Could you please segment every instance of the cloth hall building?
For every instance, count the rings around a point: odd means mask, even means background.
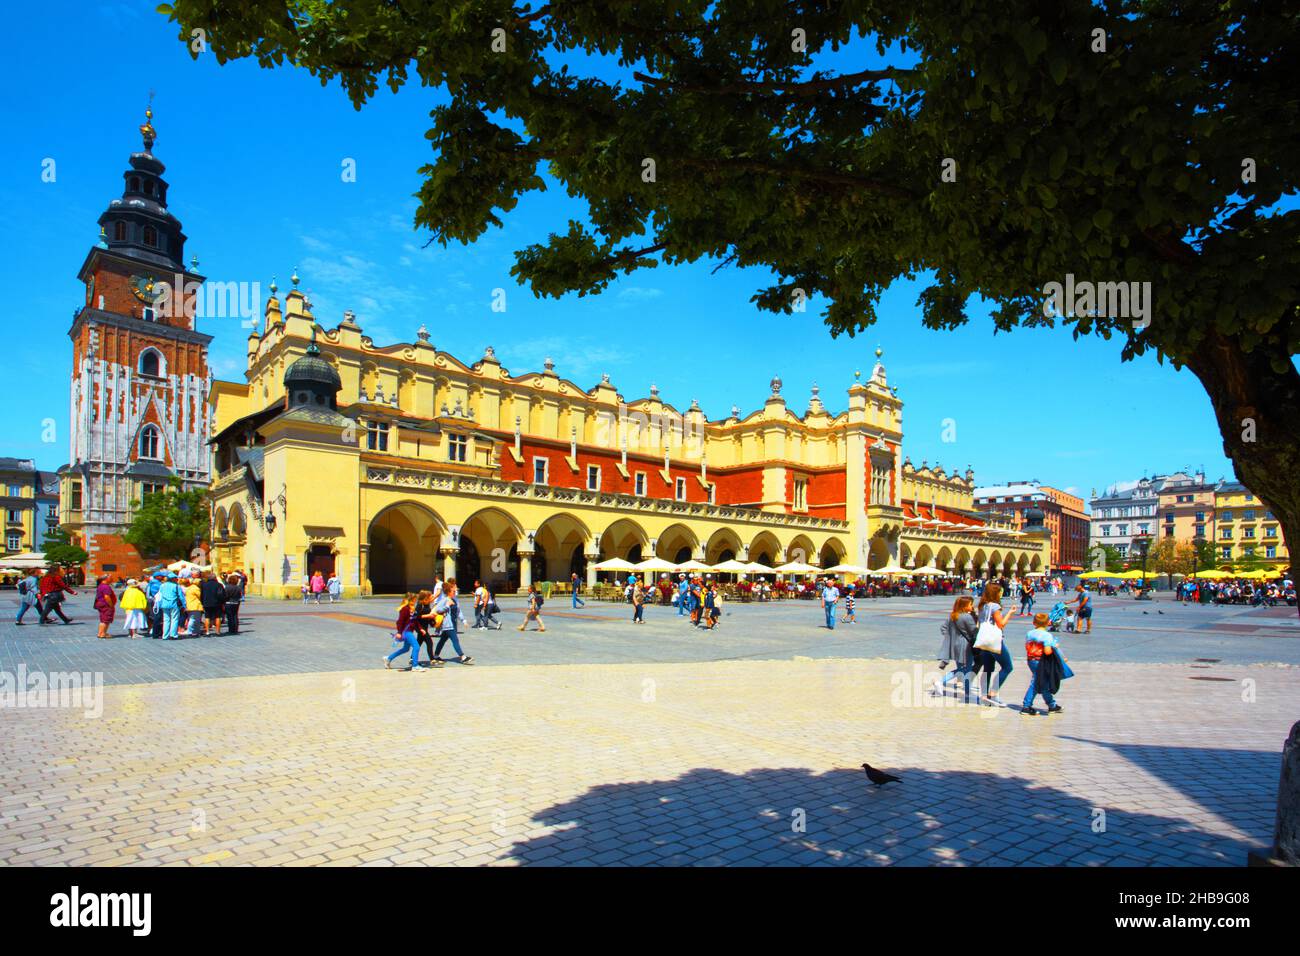
[[[650,557],[715,564],[733,558],[775,566],[794,559],[824,568],[840,564],[917,567],[929,564],[964,575],[1046,570],[1051,550],[1048,537],[1014,530],[1010,519],[980,514],[973,508],[974,475],[912,464],[902,453],[901,404],[880,361],[866,379],[854,373],[844,411],[830,412],[815,388],[802,413],[791,409],[776,378],[761,409],[710,421],[695,401],[681,413],[657,394],[626,400],[607,376],[590,389],[562,377],[548,358],[542,371],[510,372],[490,347],[472,364],[437,349],[423,328],[413,343],[376,345],[349,311],[334,329],[320,328],[295,278],[282,303],[273,284],[261,327],[248,336],[246,382],[212,382],[213,561],[221,570],[245,569],[254,593],[293,597],[312,571],[339,572],[346,594],[393,593],[428,585],[436,573],[470,587],[476,578],[505,593],[542,581],[595,580],[594,564],[616,556],[635,563]]]

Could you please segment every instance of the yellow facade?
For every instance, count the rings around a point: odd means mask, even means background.
[[[802,415],[789,408],[778,378],[761,410],[709,421],[695,401],[682,413],[657,395],[626,401],[606,376],[589,390],[559,376],[549,359],[543,371],[512,375],[489,349],[471,365],[436,349],[423,330],[416,343],[376,346],[349,313],[334,330],[318,330],[305,297],[296,290],[267,303],[264,332],[249,336],[247,383],[214,382],[210,396],[216,440],[213,498],[213,559],[221,569],[245,568],[257,593],[293,596],[312,567],[337,570],[347,593],[389,592],[428,583],[435,574],[514,588],[542,580],[594,579],[593,563],[609,557],[755,561],[771,566],[797,559],[823,568],[845,563],[877,567],[889,561],[942,560],[956,572],[1016,572],[1047,566],[1047,541],[1003,536],[1005,528],[971,525],[959,531],[907,527],[906,499],[970,512],[973,475],[951,476],[901,460],[901,407],[878,361],[870,376],[854,375],[845,412],[831,414],[814,391]],[[300,376],[306,365],[338,383],[315,393],[315,384],[285,386],[286,373]]]
[[[1222,564],[1238,562],[1252,556],[1280,568],[1289,567],[1289,553],[1282,535],[1281,524],[1266,505],[1241,485],[1234,483],[1221,487],[1214,496],[1215,524],[1213,541],[1217,557]]]
[[[37,488],[34,471],[29,462],[13,459],[6,459],[0,469],[0,490],[3,494],[4,520],[4,553],[11,554],[37,550],[39,536],[37,532]]]

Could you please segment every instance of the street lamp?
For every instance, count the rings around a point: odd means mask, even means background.
[[[1150,536],[1147,532],[1141,532],[1134,541],[1134,546],[1138,548],[1141,559],[1142,585],[1142,590],[1144,594],[1147,588],[1146,581],[1146,564],[1151,541]]]
[[[1196,581],[1199,571],[1199,562],[1200,548],[1205,545],[1206,541],[1205,537],[1201,534],[1197,534],[1193,540],[1193,546],[1194,550],[1193,559],[1193,580]]]

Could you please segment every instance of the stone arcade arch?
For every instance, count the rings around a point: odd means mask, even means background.
[[[368,572],[372,594],[398,594],[431,586],[436,573],[442,571],[438,561],[438,550],[446,526],[432,509],[413,501],[402,501],[384,508],[371,520],[367,535],[369,550]]]

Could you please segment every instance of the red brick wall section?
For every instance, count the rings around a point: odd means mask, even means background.
[[[146,563],[134,546],[126,542],[116,535],[96,535],[88,540],[86,547],[91,556],[86,566],[87,581],[93,580],[94,575],[106,573],[118,578],[139,577]],[[117,571],[105,572],[103,567],[107,564],[116,565]]]
[[[719,505],[758,504],[763,501],[763,468],[754,468],[715,474],[710,473],[710,479],[717,484],[716,500]]]

